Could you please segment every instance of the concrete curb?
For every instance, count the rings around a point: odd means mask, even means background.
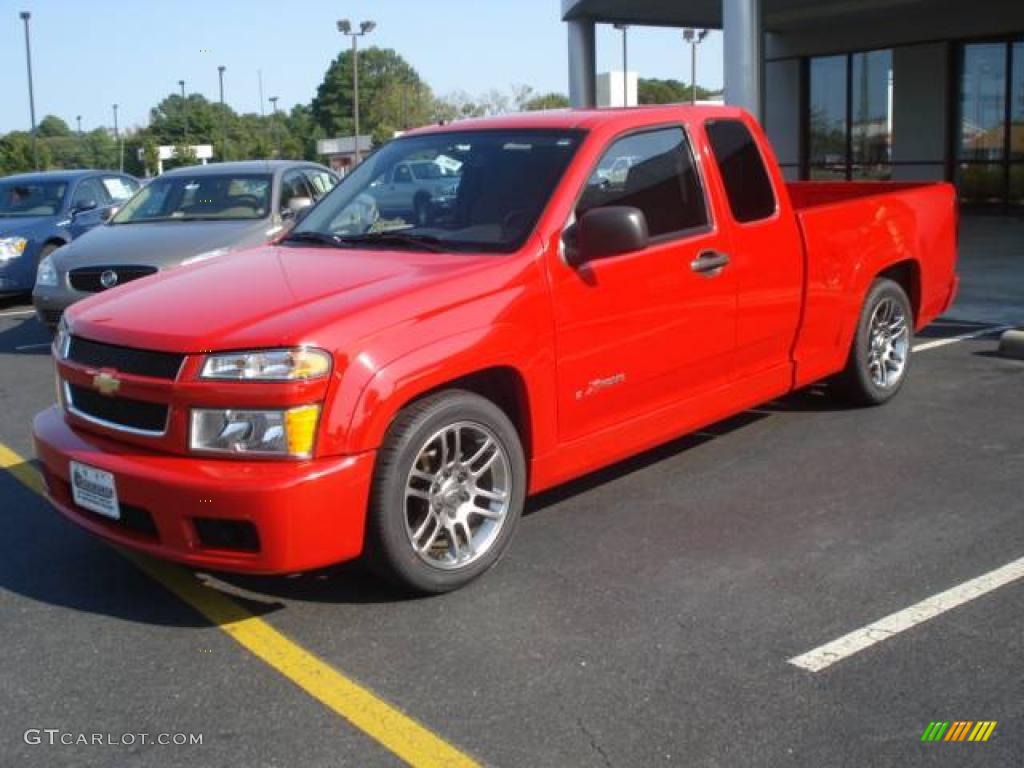
[[[1024,329],[1019,329],[1005,331],[1000,338],[999,353],[1008,357],[1024,360]]]

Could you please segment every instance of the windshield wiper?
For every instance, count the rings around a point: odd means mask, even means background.
[[[337,247],[346,247],[346,240],[340,236],[316,231],[304,231],[302,232],[292,232],[282,239],[281,243],[295,242],[312,243]]]
[[[385,231],[355,235],[347,235],[340,238],[344,243],[359,244],[381,244],[407,246],[442,253],[451,250],[449,245],[435,236],[396,231]]]

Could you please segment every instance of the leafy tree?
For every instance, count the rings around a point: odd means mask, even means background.
[[[640,78],[638,82],[638,100],[640,104],[686,103],[692,100],[692,90],[691,86],[678,80],[672,79]],[[697,85],[696,98],[701,101],[713,96],[712,92]]]
[[[524,102],[521,108],[525,111],[532,111],[567,108],[569,105],[569,98],[563,94],[555,92],[533,96]]]
[[[41,138],[54,137],[66,137],[71,135],[71,131],[65,120],[53,115],[45,115],[37,126],[37,136]]]
[[[372,47],[359,52],[360,133],[375,135],[377,139],[388,139],[402,124],[399,105],[404,92],[406,103],[406,121],[414,124],[421,121],[410,119],[414,117],[426,117],[428,106],[432,104],[428,88],[414,68],[392,49]],[[351,136],[354,132],[352,63],[352,50],[344,50],[329,66],[311,104],[312,116],[327,136]],[[414,115],[409,108],[417,110]]]

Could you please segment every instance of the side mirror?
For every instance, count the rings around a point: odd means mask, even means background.
[[[88,199],[75,204],[72,208],[71,215],[74,216],[87,211],[94,210],[98,207],[97,201],[93,199]]]
[[[115,216],[119,209],[119,206],[112,206],[104,209],[100,214],[101,218],[104,222],[108,222]]]
[[[575,242],[574,246],[567,243],[566,256],[571,265],[576,266],[594,260],[637,251],[644,249],[649,244],[649,235],[646,217],[640,209],[629,206],[607,206],[592,209],[586,212],[573,227]]]
[[[303,217],[313,205],[313,200],[308,197],[293,197],[288,202],[286,209],[281,212],[282,218],[287,219],[295,219],[296,221]]]

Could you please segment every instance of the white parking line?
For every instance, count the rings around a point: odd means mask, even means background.
[[[885,617],[875,622],[798,656],[788,659],[788,663],[812,672],[819,672],[844,659],[952,609],[1024,577],[1024,556],[1003,566]]]
[[[14,311],[4,312],[0,312],[0,317],[16,317],[34,315],[36,310],[16,310]]]
[[[912,352],[918,352],[925,351],[956,343],[961,341],[975,338],[1004,331],[1014,327],[1009,325],[1002,325],[1000,326],[991,326],[974,331],[950,337],[932,340],[914,346]]]
[[[42,342],[38,343],[16,346],[14,351],[23,351],[44,348],[52,346],[52,342]]]

